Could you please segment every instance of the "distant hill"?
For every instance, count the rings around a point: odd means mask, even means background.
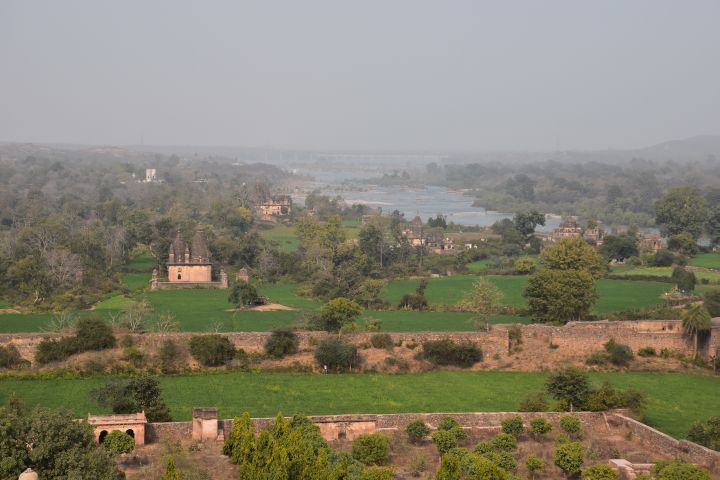
[[[638,150],[638,155],[646,158],[668,160],[706,160],[711,154],[720,159],[720,136],[715,136],[708,135],[704,136],[696,136],[680,140],[674,140],[665,142]]]

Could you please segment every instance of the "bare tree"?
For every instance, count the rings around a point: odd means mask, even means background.
[[[163,334],[180,331],[180,324],[172,313],[168,312],[160,315],[159,319],[155,325],[155,330],[159,333]]]
[[[124,312],[122,318],[122,324],[131,332],[135,333],[144,331],[145,323],[152,310],[150,303],[146,300],[140,300],[142,301],[134,302],[127,307]]]
[[[75,322],[77,317],[73,311],[65,310],[54,314],[51,319],[46,326],[45,330],[52,332],[61,332],[66,330],[70,328]]]
[[[79,256],[70,252],[65,249],[53,249],[46,252],[44,256],[51,281],[56,287],[63,288],[71,288],[76,282],[77,274],[82,271],[82,263]]]

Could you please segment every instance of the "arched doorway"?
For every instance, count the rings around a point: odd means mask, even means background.
[[[131,429],[127,429],[125,433],[129,435],[130,437],[135,438],[135,435],[133,430]]]
[[[101,445],[103,443],[105,439],[108,434],[108,431],[104,430],[102,432],[101,430],[98,440],[98,441]]]

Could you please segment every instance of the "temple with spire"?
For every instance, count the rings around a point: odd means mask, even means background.
[[[191,287],[228,288],[227,276],[221,268],[218,281],[214,282],[212,278],[212,264],[206,234],[203,227],[199,226],[196,230],[190,243],[185,242],[179,229],[168,250],[167,265],[168,278],[166,282],[159,282],[157,276],[157,270],[153,271],[152,290],[176,287]]]

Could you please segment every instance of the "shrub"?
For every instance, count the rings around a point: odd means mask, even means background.
[[[358,355],[356,346],[348,341],[338,337],[329,337],[320,341],[315,352],[315,358],[319,365],[326,366],[330,369],[337,370],[351,369],[354,366],[359,365],[360,359]]]
[[[104,439],[102,445],[110,451],[116,454],[122,454],[132,452],[135,446],[135,440],[128,434],[119,430],[112,430]]]
[[[610,354],[604,351],[599,351],[591,354],[586,358],[585,363],[588,365],[593,365],[598,366],[605,365],[610,362]]]
[[[80,318],[76,323],[74,340],[76,352],[81,352],[95,350],[101,350],[115,347],[116,343],[116,339],[113,335],[111,326],[102,320],[94,317]]]
[[[554,455],[554,463],[568,475],[575,475],[579,473],[583,463],[584,452],[583,445],[579,442],[568,442],[557,445]]]
[[[178,369],[178,365],[180,361],[181,353],[180,349],[174,341],[170,339],[165,339],[160,343],[159,352],[160,368],[163,373],[175,373]]]
[[[474,343],[470,342],[455,343],[449,339],[423,341],[423,348],[422,357],[435,365],[452,365],[466,368],[472,366],[483,359],[483,353]]]
[[[375,334],[370,337],[370,343],[373,348],[391,350],[393,349],[394,345],[392,338],[389,334],[385,333],[380,334]]]
[[[444,454],[453,449],[457,447],[457,438],[454,432],[447,430],[436,430],[432,435],[432,441],[436,446],[440,454]]]
[[[655,348],[651,347],[644,347],[638,350],[638,356],[645,357],[655,356],[656,352]]]
[[[521,435],[524,431],[524,426],[522,418],[519,416],[514,416],[502,420],[501,423],[502,432],[508,434],[516,436]]]
[[[571,436],[575,435],[579,433],[581,429],[581,424],[580,420],[576,417],[572,415],[563,415],[560,419],[560,425],[562,429],[566,433]]]
[[[720,416],[710,417],[706,422],[695,422],[692,426],[688,434],[688,439],[713,450],[720,451]]]
[[[653,472],[655,475],[657,480],[710,480],[710,476],[707,471],[699,467],[680,460],[675,460],[671,461],[665,461],[656,463],[653,468]]]
[[[663,267],[667,267],[671,266],[674,262],[675,257],[674,257],[673,253],[666,249],[663,249],[658,251],[655,255],[653,262],[654,266]]]
[[[506,451],[497,451],[491,453],[488,458],[491,462],[509,472],[514,472],[517,468],[517,463],[515,459],[512,454]]]
[[[22,358],[16,346],[12,344],[10,344],[5,347],[0,346],[0,368],[13,368],[21,363]]]
[[[517,440],[515,436],[511,434],[505,433],[500,433],[491,441],[493,450],[498,451],[513,451],[517,449]]]
[[[264,347],[266,354],[274,358],[281,358],[291,354],[297,353],[299,344],[296,334],[292,330],[286,329],[275,329],[267,340]]]
[[[423,440],[426,436],[430,434],[430,429],[424,421],[418,419],[409,423],[406,427],[405,431],[411,443],[418,443]]]
[[[40,342],[36,350],[35,360],[42,365],[52,362],[62,361],[66,359],[71,355],[77,353],[74,342],[71,342],[72,338],[64,338],[59,340],[53,339],[45,339]]]
[[[530,433],[534,436],[538,437],[545,434],[549,433],[552,429],[552,424],[544,418],[536,418],[531,420],[530,425]]]
[[[224,365],[234,357],[235,353],[235,348],[227,337],[218,335],[201,335],[199,336],[193,336],[190,341],[190,350],[191,354],[201,365],[212,367]]]
[[[615,480],[618,478],[618,474],[612,468],[607,465],[603,464],[598,464],[583,470],[581,478],[584,480]]]
[[[482,441],[477,444],[474,450],[474,452],[482,455],[486,455],[492,453],[495,449],[494,445],[492,440],[485,440],[487,441]]]
[[[387,436],[382,434],[363,434],[356,438],[352,443],[352,457],[365,465],[381,465],[387,463],[389,456],[389,440]]]
[[[542,392],[538,392],[533,394],[530,394],[522,400],[521,400],[519,404],[518,411],[523,412],[544,412],[549,410],[549,403],[546,395]]]
[[[467,434],[460,425],[454,418],[450,417],[445,417],[439,422],[438,426],[438,430],[448,431],[454,434],[457,440],[461,440],[466,438]]]
[[[541,458],[534,454],[529,454],[526,459],[525,465],[527,470],[531,473],[532,478],[534,478],[535,474],[540,471],[544,470],[545,466],[545,462]]]
[[[617,366],[626,366],[633,360],[634,356],[632,351],[629,346],[617,343],[612,339],[603,346],[609,355],[610,362]]]

